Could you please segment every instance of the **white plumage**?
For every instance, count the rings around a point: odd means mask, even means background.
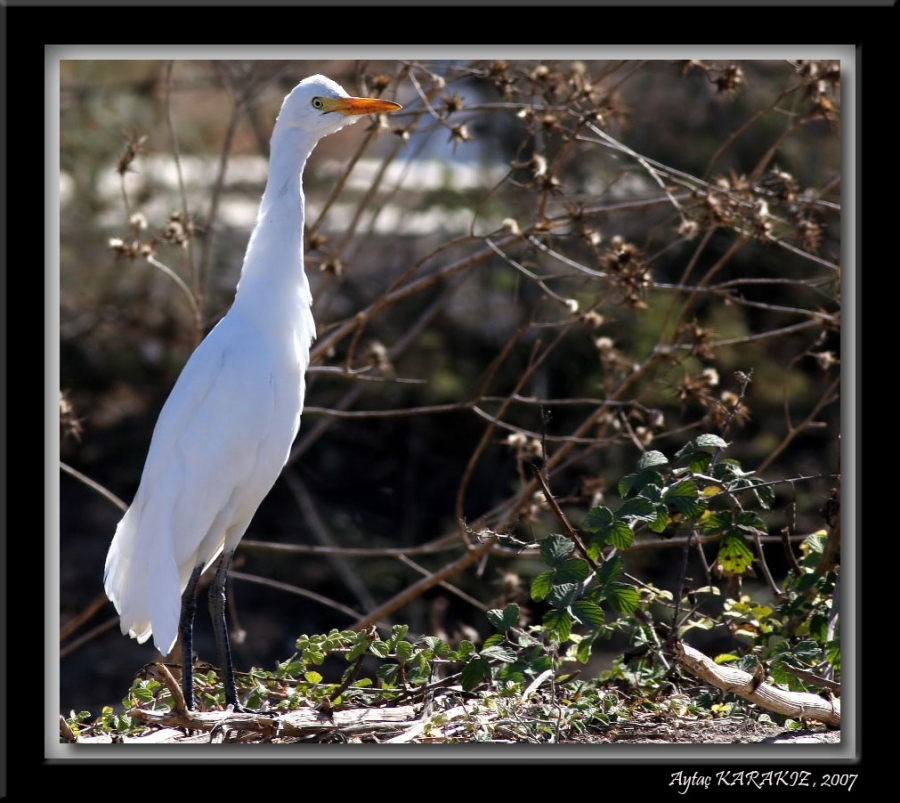
[[[228,562],[258,507],[284,467],[300,423],[311,342],[315,336],[310,288],[303,267],[304,200],[301,181],[304,164],[319,139],[358,119],[359,114],[389,112],[401,107],[389,101],[351,97],[336,83],[318,74],[299,83],[285,98],[272,133],[269,174],[256,225],[248,245],[233,306],[189,358],[156,423],[137,495],[119,524],[107,556],[104,578],[106,592],[120,614],[122,631],[143,643],[151,637],[162,655],[171,652],[182,626],[190,629],[193,609],[186,616],[182,596],[187,588],[192,599],[198,575],[224,552]],[[216,623],[220,650],[228,648],[224,619],[224,571],[220,570],[222,587],[213,591],[222,597],[222,624]],[[220,655],[226,675],[226,700],[235,703],[229,655]],[[189,676],[184,691],[192,708]],[[190,677],[190,655],[185,655],[185,671]]]

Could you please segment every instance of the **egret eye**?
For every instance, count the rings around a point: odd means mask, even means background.
[[[315,109],[320,110],[324,109],[324,100],[320,97],[314,97],[311,102],[311,104]]]

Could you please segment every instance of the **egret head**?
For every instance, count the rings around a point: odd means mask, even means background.
[[[315,75],[302,80],[285,98],[276,123],[276,129],[299,130],[315,140],[339,130],[348,124],[356,121],[361,115],[394,111],[402,107],[398,103],[381,99],[352,97],[337,83],[322,75]]]

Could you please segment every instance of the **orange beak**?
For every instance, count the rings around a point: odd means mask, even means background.
[[[348,116],[367,114],[387,113],[402,109],[401,105],[391,101],[381,99],[371,98],[348,97],[332,100],[326,100],[326,112],[335,111]]]

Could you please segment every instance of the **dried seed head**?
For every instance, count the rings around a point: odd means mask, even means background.
[[[768,205],[766,201],[762,199],[758,199],[755,205],[754,212],[754,224],[757,236],[764,237],[770,233],[772,226]]]
[[[499,580],[499,584],[505,597],[514,597],[519,595],[522,591],[522,578],[514,572],[507,571],[502,573]]]
[[[735,94],[738,90],[745,82],[744,74],[741,67],[735,63],[731,63],[725,67],[715,80],[718,91],[725,94]]]
[[[685,219],[681,220],[677,230],[677,234],[687,240],[693,239],[697,234],[699,230],[699,224],[694,220]]]
[[[126,147],[117,164],[117,172],[122,176],[129,171],[132,163],[138,154],[143,151],[143,146],[147,139],[146,135],[138,137],[129,137],[126,142]]]
[[[307,233],[304,239],[306,244],[306,248],[308,251],[319,250],[323,248],[329,239],[326,235],[317,232],[310,234]]]
[[[518,449],[524,447],[527,442],[527,438],[523,433],[517,432],[513,432],[506,437],[505,442],[508,446]]]
[[[840,364],[840,359],[831,351],[824,351],[813,354],[821,370],[825,371],[834,366]]]
[[[177,211],[171,213],[167,224],[163,231],[163,238],[168,242],[186,247],[189,240],[193,233],[193,225],[189,219],[184,217],[182,213]]]
[[[725,407],[730,409],[735,407],[739,401],[739,397],[737,393],[729,390],[726,390],[721,393],[720,400]]]
[[[453,113],[462,109],[463,105],[462,98],[457,94],[452,95],[443,99],[445,109],[448,116]]]
[[[63,437],[73,437],[79,441],[82,433],[82,420],[76,416],[74,408],[66,395],[64,391],[59,391],[59,416]]]
[[[376,368],[378,372],[384,376],[394,376],[394,368],[391,362],[389,353],[384,344],[377,340],[373,340],[368,343],[365,355],[365,359],[368,364]]]
[[[461,124],[451,127],[451,131],[449,141],[453,142],[454,148],[461,142],[471,141],[473,139],[465,124]]]
[[[319,267],[320,272],[330,274],[339,279],[343,277],[344,270],[342,261],[336,258],[334,259],[326,260],[321,263]]]
[[[502,223],[502,228],[512,234],[517,235],[521,235],[521,231],[516,221],[512,218],[505,218]]]
[[[598,313],[592,310],[582,313],[580,319],[591,328],[596,330],[598,328],[604,323],[604,317]]]

